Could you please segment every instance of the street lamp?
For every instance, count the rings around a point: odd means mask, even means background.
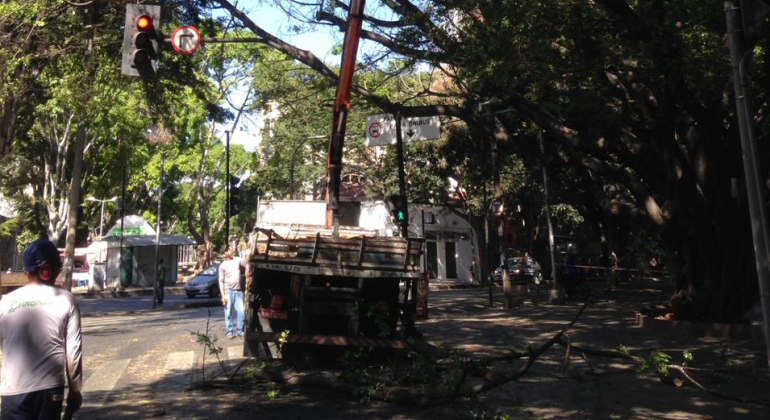
[[[304,144],[307,140],[316,139],[324,139],[328,138],[328,135],[320,135],[316,136],[312,136],[306,137],[294,148],[291,159],[290,172],[290,199],[293,199],[294,185],[294,176],[295,158],[298,151]]]
[[[113,197],[109,199],[98,199],[92,196],[90,196],[86,198],[87,201],[96,202],[100,202],[101,204],[101,208],[100,225],[99,234],[100,240],[103,236],[103,226],[104,206],[105,202],[113,202],[117,201],[118,197]]]

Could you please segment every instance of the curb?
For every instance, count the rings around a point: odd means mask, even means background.
[[[130,289],[118,290],[92,291],[74,291],[73,295],[80,298],[93,299],[116,298],[144,296],[150,296],[154,293],[152,288],[128,288]],[[440,284],[432,283],[428,286],[430,291],[467,289],[486,288],[486,285],[475,283],[461,282],[463,283],[442,283]],[[171,286],[165,288],[166,295],[185,295],[184,286]],[[496,283],[493,287],[499,287]]]
[[[207,299],[203,300],[190,302],[186,302],[181,304],[176,305],[174,308],[179,309],[189,309],[211,307],[223,307],[220,300],[216,299]]]
[[[148,296],[153,295],[153,288],[137,288],[135,289],[116,290],[96,291],[92,291],[80,292],[76,291],[72,293],[75,297],[82,298],[92,298],[96,299],[125,297]],[[165,294],[179,295],[183,295],[185,294],[183,286],[173,286],[165,288]]]
[[[464,282],[462,283],[440,284],[433,283],[429,284],[429,290],[431,291],[450,290],[465,289],[469,289],[484,288],[488,286],[476,283],[470,283]],[[496,285],[493,287],[497,287]]]

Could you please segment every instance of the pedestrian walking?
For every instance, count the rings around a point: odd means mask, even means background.
[[[158,260],[158,265],[156,270],[156,274],[158,293],[157,292],[158,300],[158,304],[163,304],[164,298],[164,291],[167,273],[167,269],[164,264],[164,260],[162,258]]]
[[[64,400],[65,377],[69,387],[65,417],[69,417],[80,408],[82,401],[82,344],[80,310],[72,294],[54,286],[55,280],[61,271],[62,264],[58,249],[50,240],[41,238],[29,245],[23,252],[24,270],[30,283],[4,296],[0,303],[0,343],[3,353],[0,383],[1,415],[2,420],[60,419]]]
[[[225,308],[225,321],[226,335],[228,339],[243,336],[244,316],[244,297],[241,285],[241,263],[233,259],[233,255],[231,251],[226,251],[224,255],[225,260],[219,265],[219,285],[222,298],[222,303]],[[233,311],[235,311],[236,320],[235,331],[233,323]]]

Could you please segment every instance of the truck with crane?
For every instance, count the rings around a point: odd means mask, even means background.
[[[340,189],[345,135],[358,46],[361,35],[365,0],[352,0],[344,43],[341,70],[336,93],[326,172],[326,216],[324,226],[299,224],[281,225],[257,224],[250,238],[250,273],[246,282],[246,313],[245,354],[263,358],[282,358],[287,351],[305,346],[344,346],[401,349],[406,347],[405,334],[414,334],[413,314],[414,306],[408,302],[408,294],[416,289],[416,281],[421,275],[420,263],[424,242],[422,238],[410,238],[403,220],[401,237],[383,236],[380,231],[340,225]],[[406,210],[403,173],[400,174],[402,209]],[[403,302],[400,301],[401,284],[406,285]],[[407,214],[401,214],[398,218],[408,220]],[[397,328],[400,320],[403,326],[401,333]]]

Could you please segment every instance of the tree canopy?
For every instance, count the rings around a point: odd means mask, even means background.
[[[549,173],[554,220],[567,225],[591,224],[621,254],[665,245],[667,263],[680,292],[673,304],[679,315],[729,321],[739,319],[757,300],[758,292],[725,36],[725,19],[721,4],[698,1],[558,0],[371,0],[366,4],[362,49],[353,88],[355,98],[348,132],[362,132],[366,114],[386,112],[410,116],[441,115],[445,129],[440,143],[412,144],[407,149],[411,200],[460,203],[475,217],[484,215],[483,192],[518,209],[534,237],[543,213],[542,167]],[[87,193],[102,197],[117,195],[122,164],[149,176],[131,180],[132,203],[137,211],[151,213],[161,152],[167,159],[171,225],[212,249],[221,221],[221,150],[223,129],[235,130],[242,119],[277,107],[281,112],[263,132],[264,144],[257,155],[236,152],[237,170],[258,175],[245,183],[249,192],[289,197],[292,158],[302,157],[294,172],[294,191],[322,195],[325,142],[308,138],[327,134],[338,68],[255,24],[245,7],[227,0],[180,0],[163,2],[164,29],[180,23],[198,25],[206,37],[228,34],[256,37],[258,43],[231,47],[209,46],[191,58],[164,53],[156,80],[130,80],[117,74],[124,3],[109,1],[94,8],[56,0],[0,2],[0,162],[10,170],[0,172],[0,183],[7,193],[33,187],[20,213],[26,224],[53,237],[60,235],[69,204],[60,191],[70,176],[72,116],[84,112],[89,126],[83,185]],[[259,4],[280,8],[290,16],[294,31],[345,30],[349,1],[262,0]],[[383,197],[395,190],[394,152],[372,153],[358,136],[347,142],[351,176],[359,173],[373,196]],[[758,38],[749,75],[756,85],[754,119],[762,140],[767,131],[768,83],[767,36]],[[93,84],[78,83],[79,65],[91,33],[81,23],[96,10]],[[167,144],[148,141],[147,128],[166,130],[172,140]],[[768,145],[759,141],[764,180],[768,178]],[[86,204],[83,217],[93,227],[97,207]],[[252,216],[244,214],[237,225],[247,226]]]

